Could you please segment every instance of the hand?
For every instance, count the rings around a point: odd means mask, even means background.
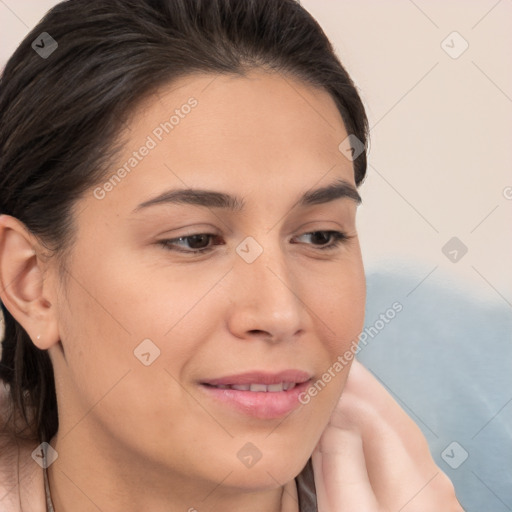
[[[420,429],[402,409],[380,383],[358,361],[354,359],[341,397],[312,455],[313,468],[317,493],[318,512],[464,512],[457,499],[451,481],[435,463],[431,455],[428,444]]]

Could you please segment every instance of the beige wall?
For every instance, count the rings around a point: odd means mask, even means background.
[[[408,269],[418,277],[418,282],[437,266],[428,279],[449,286],[455,286],[485,299],[512,302],[512,233],[511,229],[512,197],[512,182],[512,70],[510,64],[512,3],[491,1],[361,1],[305,0],[301,3],[310,11],[327,33],[362,93],[370,117],[371,133],[370,167],[367,181],[362,188],[363,202],[359,222],[367,270],[379,267],[395,268],[399,272]],[[458,58],[451,58],[440,45],[454,30],[461,35],[469,46]],[[468,247],[468,253],[455,264],[441,252],[442,246],[455,235]],[[463,48],[463,43],[451,36],[444,45],[450,53]]]
[[[420,282],[428,275],[429,282],[456,288],[479,299],[512,304],[512,239],[511,235],[512,188],[512,68],[510,64],[512,2],[489,0],[384,1],[370,0],[303,0],[302,5],[311,12],[325,30],[360,90],[368,112],[372,129],[368,177],[361,189],[363,200],[359,213],[359,226],[367,272],[379,269],[409,273]],[[4,0],[0,5],[1,32],[0,60],[3,64],[27,32],[55,2],[48,0]],[[440,250],[455,235],[469,248],[467,254],[454,264]],[[446,37],[457,31],[469,46],[458,58],[452,58],[445,49],[454,56],[466,43],[455,36]]]

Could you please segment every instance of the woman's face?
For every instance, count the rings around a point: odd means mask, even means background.
[[[253,70],[247,77],[190,75],[144,101],[126,125],[126,143],[102,185],[88,192],[76,205],[77,240],[67,266],[67,283],[56,294],[55,306],[61,343],[50,348],[56,376],[59,409],[59,442],[69,451],[87,445],[88,458],[115,460],[124,471],[141,471],[149,482],[165,475],[225,488],[272,489],[296,477],[316,446],[342,391],[349,369],[332,371],[334,363],[350,349],[364,326],[365,280],[356,227],[357,203],[349,191],[355,188],[353,163],[337,148],[348,135],[332,98],[326,93],[288,77]],[[203,385],[210,380],[253,372],[276,373],[299,369],[305,377],[289,375],[283,379],[318,381],[331,368],[331,375],[309,400],[297,401],[297,392],[225,391]],[[337,195],[315,195],[299,204],[303,195],[343,181],[346,185]],[[166,192],[190,189],[210,192],[173,197],[146,206],[142,204]],[[338,243],[331,230],[351,237]],[[228,194],[244,204],[231,209]],[[257,385],[264,378],[252,375],[251,382]],[[194,248],[208,251],[194,254]]]

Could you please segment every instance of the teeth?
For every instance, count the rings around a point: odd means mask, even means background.
[[[222,385],[214,386],[220,389],[232,389],[241,391],[262,392],[279,392],[286,391],[292,389],[296,386],[296,383],[282,382],[277,384],[267,385],[257,383],[251,384],[229,385]]]
[[[251,385],[247,384],[248,385],[243,384],[245,385],[234,385],[228,386],[233,389],[242,391],[246,391],[250,390]]]
[[[251,384],[250,387],[250,391],[255,392],[267,392],[269,387],[263,384]]]

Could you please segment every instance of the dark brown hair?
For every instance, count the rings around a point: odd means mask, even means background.
[[[324,32],[311,15],[296,0],[68,0],[55,6],[24,39],[3,70],[0,87],[0,214],[8,214],[20,220],[62,266],[74,240],[73,207],[78,199],[103,180],[113,155],[123,123],[138,101],[178,78],[196,72],[244,75],[251,68],[261,68],[293,76],[327,91],[334,99],[348,133],[358,138],[366,149],[353,161],[356,185],[360,185],[365,176],[368,123],[363,105],[354,84],[335,54]],[[22,418],[26,427],[16,429],[16,435],[41,442],[50,440],[58,430],[57,402],[52,364],[47,352],[37,348],[2,303],[5,325],[0,375],[9,390],[12,421],[15,416]],[[42,33],[48,33],[57,43],[57,48],[44,58],[32,45],[40,41]]]

